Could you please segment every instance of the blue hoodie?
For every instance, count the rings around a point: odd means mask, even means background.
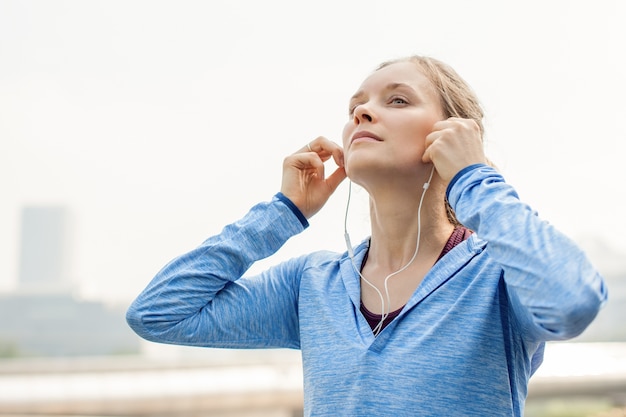
[[[241,277],[254,262],[275,253],[291,237],[309,225],[294,205],[280,193],[270,201],[258,204],[239,221],[225,227],[222,232],[166,265],[131,305],[126,316],[129,324],[141,337],[154,342],[221,348],[292,348],[302,350],[305,416],[522,416],[529,378],[534,370],[533,357],[540,360],[544,341],[569,339],[581,333],[594,318],[607,296],[603,279],[573,242],[538,217],[492,167],[476,164],[461,171],[448,186],[447,197],[460,222],[477,233],[455,247],[431,268],[400,314],[376,338],[360,310],[360,278],[347,254],[319,251],[280,263],[258,275]],[[368,238],[354,248],[355,262],[360,266],[368,247]]]

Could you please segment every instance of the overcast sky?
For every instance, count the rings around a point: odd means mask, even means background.
[[[279,189],[282,159],[320,134],[339,142],[350,96],[369,72],[384,60],[416,53],[434,56],[451,64],[474,87],[486,110],[486,151],[526,202],[563,231],[584,244],[599,240],[626,254],[626,200],[624,191],[626,144],[626,1],[506,1],[253,1],[26,1],[0,0],[0,292],[17,286],[21,207],[28,205],[63,205],[72,212],[70,276],[82,296],[126,303],[170,258],[193,247],[245,213],[256,202],[269,199]],[[306,232],[289,242],[283,252],[261,265],[320,248],[343,250],[343,213],[347,190],[345,182]],[[365,196],[357,191],[349,223],[353,243],[367,235]]]

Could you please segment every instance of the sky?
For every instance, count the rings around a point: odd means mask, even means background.
[[[71,213],[68,279],[74,283],[77,296],[124,304],[134,297],[166,262],[198,244],[247,212],[255,203],[268,200],[279,190],[282,159],[320,135],[340,143],[349,99],[366,76],[382,61],[413,54],[429,55],[451,64],[474,88],[486,111],[486,152],[526,203],[586,248],[606,248],[606,253],[626,254],[626,222],[621,218],[626,211],[624,157],[626,153],[626,3],[620,0],[438,1],[327,1],[304,2],[283,0],[197,1],[30,1],[0,0],[0,293],[16,289],[18,277],[21,208],[32,205],[65,206]],[[343,218],[348,186],[345,181],[304,233],[290,240],[279,253],[253,267],[251,273],[274,262],[320,248],[343,250]],[[366,194],[357,188],[351,204],[349,227],[353,243],[367,236]]]

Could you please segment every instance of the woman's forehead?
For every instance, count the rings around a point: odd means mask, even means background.
[[[369,93],[387,89],[391,86],[398,85],[406,85],[417,92],[429,94],[436,94],[434,87],[430,81],[415,63],[407,61],[400,61],[383,67],[370,74],[362,83],[358,90],[353,97]]]

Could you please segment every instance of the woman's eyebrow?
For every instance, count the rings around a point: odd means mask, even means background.
[[[414,91],[414,90],[409,84],[403,83],[396,82],[392,83],[389,83],[385,88],[385,90],[389,91],[399,89],[408,89],[412,91]]]
[[[415,92],[414,88],[412,87],[408,84],[400,82],[395,82],[387,84],[384,88],[383,91],[392,91],[398,89],[407,89],[413,92]],[[366,95],[365,91],[361,90],[359,90],[350,98],[350,102],[356,101]]]
[[[360,98],[365,95],[365,92],[363,90],[359,90],[350,98],[350,102],[351,102]]]

